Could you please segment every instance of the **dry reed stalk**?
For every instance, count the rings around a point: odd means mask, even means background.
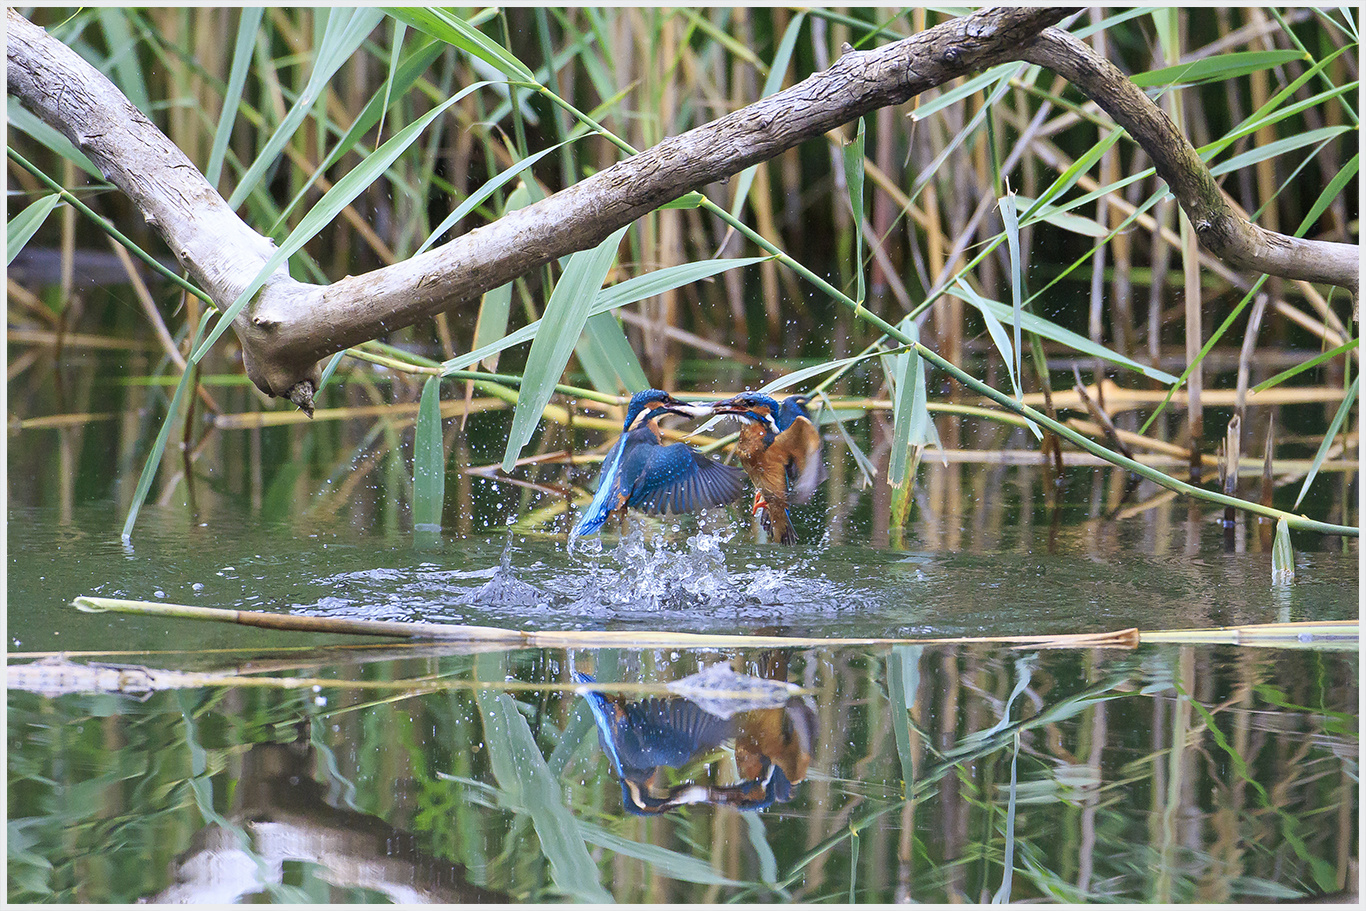
[[[1141,644],[1194,644],[1209,645],[1220,644],[1262,647],[1293,647],[1311,645],[1350,648],[1356,648],[1359,641],[1359,620],[1341,620],[1337,621],[1313,621],[1255,624],[1223,628],[1151,631],[1139,632]]]
[[[304,412],[260,411],[219,415],[213,418],[213,426],[225,430],[235,430],[286,425],[311,424],[321,421],[362,419],[377,417],[385,417],[395,420],[401,425],[416,420],[418,402],[368,405],[317,409],[311,420]],[[445,399],[441,403],[441,417],[445,419],[464,414],[506,409],[509,403],[497,398],[478,398],[469,401]]]
[[[1276,198],[1277,184],[1274,160],[1268,158],[1260,161],[1255,165],[1254,172],[1258,199],[1269,203]],[[1269,101],[1271,94],[1269,86],[1270,76],[1268,70],[1259,68],[1249,75],[1250,103],[1253,110],[1259,110]],[[1269,231],[1280,232],[1279,205],[1267,204],[1258,218],[1259,225]],[[1256,147],[1265,147],[1277,140],[1274,128],[1269,124],[1256,131],[1252,145]],[[1264,11],[1253,7],[1246,11],[1253,25],[1265,26],[1270,17],[1266,16]],[[1272,32],[1262,29],[1260,42],[1268,50],[1275,50]]]
[[[1228,422],[1224,440],[1220,443],[1219,473],[1220,487],[1227,496],[1235,497],[1238,485],[1241,450],[1241,417],[1236,412]],[[1231,533],[1236,523],[1236,510],[1231,506],[1225,506],[1223,522],[1226,532]]]
[[[1095,438],[1109,437],[1112,433],[1125,447],[1137,447],[1153,451],[1176,459],[1188,461],[1190,457],[1189,449],[1166,441],[1143,436],[1135,432],[1115,428],[1112,421],[1108,425],[1076,418],[1069,418],[1064,422],[1070,427]],[[1213,456],[1204,456],[1208,464],[1214,465]]]
[[[135,263],[125,247],[113,238],[107,238],[114,253],[124,268],[139,304],[165,354],[169,357],[179,371],[183,373],[186,368],[186,361],[171,335]],[[220,410],[214,403],[209,407]]]
[[[1133,518],[1144,513],[1153,511],[1175,500],[1180,496],[1177,492],[1163,489],[1148,499],[1118,510],[1109,518],[1114,521],[1122,521]]]
[[[669,339],[682,343],[699,351],[729,359],[735,362],[753,366],[761,364],[762,360],[734,347],[670,325],[664,327],[665,334]],[[642,328],[648,325],[648,321],[645,317],[622,309],[615,313],[626,324]]]
[[[127,665],[86,664],[69,661],[69,653],[29,653],[39,657],[33,662],[7,666],[7,686],[51,696],[73,693],[110,693],[143,694],[159,691],[218,686],[315,691],[319,689],[398,693],[405,697],[450,690],[489,690],[499,692],[580,693],[585,691],[644,696],[674,693],[669,683],[597,682],[593,684],[466,679],[440,674],[390,680],[340,679],[333,677],[300,677],[264,676],[253,668],[235,672],[191,672]],[[752,700],[755,694],[749,690],[707,690],[710,699]],[[461,650],[462,655],[500,650],[498,646],[476,646]],[[794,696],[807,692],[793,685],[788,692]],[[102,654],[142,654],[131,652]]]
[[[1274,411],[1268,417],[1261,479],[1260,502],[1264,505],[1270,504],[1274,497],[1275,485],[1273,471],[1274,429]],[[1271,553],[1274,543],[1275,523],[1268,517],[1259,516],[1257,520],[1259,550],[1263,553]]]
[[[356,489],[366,482],[373,471],[390,451],[390,445],[382,439],[374,449],[352,465],[339,485],[332,485],[302,514],[318,518],[332,518],[342,511],[343,507],[355,507],[354,494]]]
[[[1252,311],[1249,318],[1240,352],[1237,370],[1236,389],[1234,408],[1235,414],[1241,417],[1246,414],[1246,398],[1250,377],[1252,357],[1255,350],[1262,319],[1270,296],[1260,293],[1254,301]]]
[[[1102,406],[1089,395],[1085,386],[1082,381],[1079,369],[1074,364],[1073,369],[1076,382],[1073,388],[1082,401],[1086,408],[1096,420],[1097,424],[1103,429],[1105,437],[1110,440],[1121,453],[1127,457],[1133,458],[1133,453],[1125,440],[1120,436],[1111,419]],[[1103,391],[1103,385],[1097,391]]]
[[[69,333],[61,336],[55,331],[19,328],[8,328],[6,341],[10,344],[29,344],[42,346],[63,347],[77,349],[100,349],[132,352],[158,349],[156,342],[94,335]]]
[[[364,635],[531,648],[584,647],[683,648],[687,647],[710,648],[725,647],[758,648],[864,646],[875,647],[909,644],[1002,644],[1017,647],[1061,648],[1134,647],[1140,634],[1135,628],[1103,633],[1022,636],[895,638],[836,637],[831,638],[683,633],[667,631],[604,630],[528,631],[464,625],[362,620],[227,609],[82,596],[71,603],[82,612],[111,612],[226,623],[278,630],[346,635]]]
[[[1039,451],[1031,449],[992,448],[988,449],[954,449],[936,450],[929,466],[946,463],[951,466],[968,464],[1034,467],[1039,466]],[[1188,465],[1189,458],[1185,450],[1179,448],[1176,454],[1163,452],[1134,454],[1133,460],[1148,467],[1172,469]],[[1311,459],[1279,459],[1276,463],[1282,486],[1303,477],[1311,465]],[[1062,466],[1069,467],[1115,468],[1113,463],[1087,452],[1063,451]],[[1356,459],[1334,459],[1343,452],[1341,446],[1331,449],[1319,472],[1356,472],[1360,466]],[[1079,422],[1075,429],[1098,438],[1106,435],[1100,426],[1090,422]],[[1259,459],[1248,456],[1240,460],[1240,470],[1254,471],[1260,467]],[[1205,453],[1203,460],[1207,467],[1217,468],[1217,456]],[[1150,441],[1155,446],[1171,446],[1161,441]],[[1074,426],[1070,420],[1067,426]]]
[[[91,423],[117,419],[122,413],[108,412],[106,413],[72,413],[23,419],[13,418],[9,421],[9,429],[13,432],[25,430],[50,429],[62,427],[81,426]]]
[[[56,326],[57,318],[50,308],[41,302],[37,296],[19,284],[7,274],[7,304],[18,304],[27,313],[41,322],[49,326]],[[9,311],[9,318],[12,322],[16,317],[15,313]]]
[[[1247,394],[1247,406],[1273,406],[1340,402],[1345,397],[1345,389],[1333,386],[1313,386],[1295,387],[1278,386]],[[1158,405],[1166,399],[1167,391],[1124,388],[1107,378],[1102,380],[1099,390],[1094,384],[1085,387],[1088,394],[1104,402],[1109,413]],[[889,399],[853,397],[832,397],[832,403],[840,409],[890,411],[893,405]],[[1086,406],[1074,389],[1053,391],[1053,402],[1056,409],[1084,410]],[[1212,407],[1231,407],[1236,403],[1237,393],[1235,389],[1216,389],[1205,392],[1204,402]],[[1044,393],[1024,393],[1023,402],[1031,407],[1038,408],[1046,405]],[[927,404],[931,411],[961,411],[965,407],[932,401]],[[1172,394],[1170,406],[1181,408],[1188,399],[1182,391]]]
[[[7,366],[7,382],[12,382],[36,363],[43,353],[40,349],[31,349],[16,358],[11,359]]]

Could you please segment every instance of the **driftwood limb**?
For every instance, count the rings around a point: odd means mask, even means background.
[[[1234,267],[1291,279],[1325,283],[1344,288],[1357,298],[1360,266],[1358,245],[1301,239],[1260,228],[1237,213],[1194,148],[1170,117],[1110,62],[1077,39],[1059,29],[1049,28],[1024,45],[1021,58],[1053,71],[1075,85],[1115,120],[1151,157],[1158,175],[1168,184],[1191,223],[1202,246]]]
[[[664,141],[548,197],[409,260],[323,286],[295,281],[281,267],[234,322],[249,377],[259,388],[311,410],[320,358],[465,303],[551,260],[594,246],[620,227],[685,193],[713,183],[881,107],[903,103],[924,90],[999,63],[1022,59],[1048,67],[1074,82],[1127,129],[1157,163],[1208,249],[1237,266],[1357,289],[1357,246],[1298,240],[1262,230],[1237,216],[1175,125],[1115,68],[1061,31],[1046,28],[1064,18],[1066,9],[995,8],[973,13],[873,50],[845,53],[830,69],[723,117]],[[8,10],[7,90],[38,116],[72,140],[157,228],[194,281],[223,309],[252,282],[274,252],[274,244],[244,223],[186,157],[103,76],[75,53],[12,10]]]

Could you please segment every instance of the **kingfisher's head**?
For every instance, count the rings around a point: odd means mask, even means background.
[[[781,408],[776,400],[765,394],[757,392],[744,392],[730,398],[714,403],[711,407],[714,412],[720,414],[729,414],[742,420],[762,425],[768,433],[779,433],[778,417]]]
[[[693,417],[699,417],[711,414],[710,406],[686,403],[676,399],[668,393],[658,389],[649,389],[633,395],[627,409],[623,430],[628,432],[641,426],[650,420],[656,419],[664,413],[673,413]]]

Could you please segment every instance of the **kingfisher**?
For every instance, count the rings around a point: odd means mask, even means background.
[[[745,472],[699,454],[684,441],[664,446],[657,421],[668,413],[702,418],[713,413],[710,405],[683,403],[662,390],[650,389],[635,394],[629,402],[622,434],[604,459],[597,491],[572,532],[572,538],[595,533],[613,512],[623,519],[627,508],[631,506],[648,514],[684,513],[727,504],[741,497]]]
[[[634,702],[592,690],[580,692],[586,699],[598,730],[600,742],[621,785],[625,810],[640,815],[658,814],[685,804],[709,802],[708,787],[689,783],[672,787],[666,785],[660,772],[661,767],[680,769],[695,758],[719,746],[733,735],[734,721],[711,714],[691,701],[681,697],[653,697]],[[592,676],[574,670],[572,677],[577,684],[595,683]]]
[[[636,815],[657,815],[682,806],[700,803],[731,806],[744,811],[761,810],[777,802],[791,801],[793,784],[805,780],[816,730],[815,710],[808,699],[791,698],[784,707],[752,709],[725,718],[681,696],[651,697],[635,702],[587,689],[579,692],[586,698],[604,750],[621,785],[624,809]],[[669,786],[660,768],[682,769],[728,741],[734,741],[735,761],[743,780],[729,786],[686,781]],[[594,677],[574,670],[571,677],[578,684],[594,684]]]
[[[711,405],[713,412],[732,415],[743,422],[737,449],[740,460],[756,488],[753,512],[759,515],[764,529],[784,545],[795,545],[798,540],[788,509],[789,502],[799,504],[809,501],[815,489],[828,476],[821,457],[821,438],[806,407],[811,397],[798,395],[787,397],[781,405],[769,395],[753,392],[746,392]]]

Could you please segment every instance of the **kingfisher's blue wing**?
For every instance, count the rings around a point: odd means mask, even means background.
[[[588,704],[600,736],[600,742],[610,758],[614,771],[618,776],[622,775],[622,762],[616,744],[616,739],[613,735],[617,724],[618,712],[616,705],[600,693],[592,691],[582,693]],[[571,675],[576,683],[591,683],[596,682],[592,676],[574,670]]]
[[[623,773],[628,774],[633,770],[646,773],[659,766],[681,767],[697,754],[714,748],[733,735],[733,723],[710,713],[683,697],[651,698],[624,705],[621,721],[616,730],[618,756],[623,764]]]
[[[621,467],[626,438],[624,434],[615,444],[603,461],[597,490],[592,500],[582,513],[579,521],[572,532],[574,536],[588,535],[598,531],[610,513],[618,506],[621,492]]]
[[[644,781],[660,766],[679,768],[696,754],[714,748],[733,735],[733,723],[708,712],[689,700],[679,697],[660,698],[652,697],[636,702],[619,702],[597,692],[584,692],[600,736],[600,740],[618,775]],[[594,677],[575,671],[572,676],[576,683],[593,683]]]
[[[744,488],[745,472],[738,467],[728,466],[696,453],[685,443],[680,442],[664,446],[642,447],[640,453],[643,463],[628,494],[627,504],[649,514],[686,513],[730,503],[739,498]]]

